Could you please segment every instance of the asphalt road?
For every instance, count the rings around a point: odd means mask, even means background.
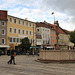
[[[10,64],[8,66],[7,62],[10,58],[10,56],[4,55],[5,56],[0,56],[0,75],[75,75],[75,63],[62,63],[64,64],[56,63],[44,63],[36,62],[35,60],[40,57],[38,56],[28,56],[24,55],[16,56],[16,65]]]

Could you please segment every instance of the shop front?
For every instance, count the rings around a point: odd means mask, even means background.
[[[0,45],[0,49],[2,54],[3,55],[7,54],[7,50],[11,47],[7,45]]]

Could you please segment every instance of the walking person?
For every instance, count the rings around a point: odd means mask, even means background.
[[[13,62],[13,64],[16,65],[15,60],[16,53],[13,49],[11,52],[11,59],[6,63],[11,64],[12,64],[12,60]]]

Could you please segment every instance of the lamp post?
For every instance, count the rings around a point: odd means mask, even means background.
[[[52,14],[53,16],[54,14],[54,25],[56,25],[56,50],[59,50],[59,43],[58,42],[59,38],[58,34],[59,36],[59,25],[58,21],[55,21],[55,16],[53,11]]]
[[[54,12],[50,13],[52,14],[54,18],[54,23],[55,21],[55,16]]]

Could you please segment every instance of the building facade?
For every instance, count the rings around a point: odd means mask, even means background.
[[[8,15],[7,19],[8,17],[7,28],[7,44],[10,46],[14,46],[14,47],[18,45],[19,44],[20,44],[22,38],[28,37],[30,41],[32,44],[32,45],[36,45],[36,36],[35,35],[36,31],[36,27],[35,23],[30,21],[19,18],[12,16]]]
[[[65,30],[60,27],[58,28],[59,34],[59,40],[58,41],[60,49],[65,48],[66,50],[68,45],[69,47],[69,41],[70,43],[69,38],[70,31]],[[51,35],[50,40],[50,45],[55,46],[56,44],[56,25],[48,24],[52,27],[50,27],[51,32],[50,30],[50,37]]]
[[[36,35],[36,46],[40,48],[41,48],[42,43],[42,39],[41,35]]]
[[[36,35],[35,37],[36,30],[36,26],[35,22],[34,22],[27,20],[12,16],[7,14],[7,11],[0,10],[0,45],[4,47],[2,48],[7,47],[4,45],[10,46],[10,47],[15,49],[15,47],[19,45],[21,43],[21,39],[26,38],[24,37],[28,37],[30,41],[32,46],[34,45],[35,47],[36,43]]]
[[[7,43],[7,38],[6,40],[7,36],[7,11],[0,11],[0,45],[6,45]]]
[[[41,35],[42,41],[42,46],[45,46],[50,45],[50,30],[49,26],[42,22],[38,23],[36,23],[36,28],[37,26],[36,31],[37,35]]]
[[[54,47],[55,49],[56,39],[56,29],[55,25],[49,24],[50,26],[50,45]]]

